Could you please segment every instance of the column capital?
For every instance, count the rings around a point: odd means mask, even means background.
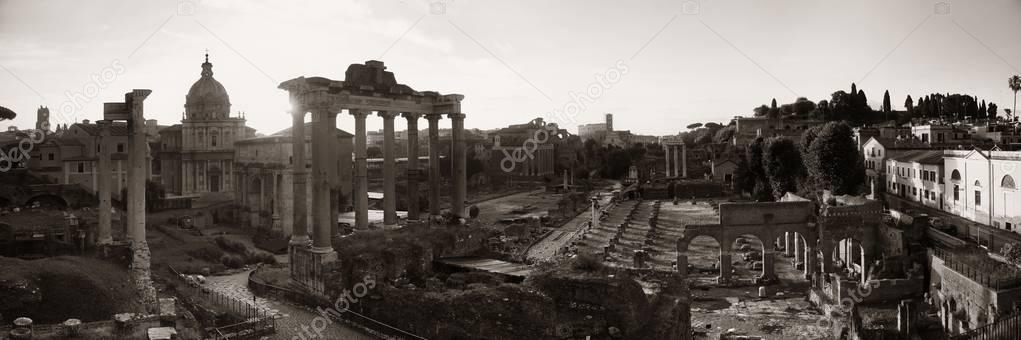
[[[400,115],[410,121],[418,121],[416,120],[423,116],[421,113],[407,112],[405,112]]]
[[[424,115],[427,120],[432,121],[437,121],[443,118],[443,115],[439,113],[429,113]]]
[[[460,119],[462,120],[467,116],[463,113],[449,113],[448,116],[450,119],[454,119],[455,120]]]
[[[367,118],[366,117],[371,114],[371,111],[358,109],[350,109],[348,113],[356,118],[361,119]]]
[[[392,111],[378,111],[377,114],[378,116],[383,118],[387,120],[391,120],[398,116],[399,114],[398,112]]]

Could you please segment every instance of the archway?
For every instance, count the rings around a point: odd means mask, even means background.
[[[808,282],[810,267],[806,266],[808,250],[808,242],[803,234],[789,231],[779,233],[775,241],[777,251],[775,253],[777,257],[782,257],[785,259],[774,262],[774,271],[778,280],[785,282]]]
[[[721,266],[720,259],[722,247],[720,243],[716,238],[706,235],[700,235],[691,239],[687,244],[687,248],[679,251],[679,260],[684,263],[678,263],[678,269],[684,266],[686,274],[692,277],[710,277],[714,278],[721,275]]]
[[[866,260],[866,254],[864,248],[859,240],[852,238],[845,238],[835,242],[831,251],[833,266],[833,272],[846,279],[851,279],[857,281],[866,282],[867,280],[869,266]]]
[[[252,211],[260,211],[264,210],[263,199],[264,201],[262,188],[263,186],[263,179],[259,176],[253,176],[253,179],[250,181],[249,186],[247,191],[248,195],[247,200]]]
[[[739,282],[747,282],[756,283],[761,277],[770,280],[775,278],[773,271],[773,261],[766,260],[766,252],[772,252],[772,244],[768,250],[765,243],[757,236],[749,234],[744,234],[736,237],[730,246],[731,260],[735,265],[732,266],[732,280]]]
[[[61,197],[56,195],[48,194],[44,194],[42,195],[38,195],[26,200],[25,205],[31,207],[38,203],[40,208],[53,208],[62,209],[67,207],[68,203]]]

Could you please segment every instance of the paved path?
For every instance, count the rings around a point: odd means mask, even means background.
[[[316,333],[312,333],[312,338],[307,335],[298,336],[305,333],[301,330],[303,325],[312,327],[312,320],[320,315],[308,309],[268,299],[255,297],[248,288],[247,282],[250,271],[226,276],[216,276],[208,277],[205,286],[227,295],[243,301],[255,301],[255,305],[281,315],[276,321],[277,333],[269,338],[270,340],[317,339],[370,340],[376,339],[336,322],[326,327],[320,339]]]
[[[555,230],[530,248],[526,254],[526,258],[536,260],[547,260],[557,255],[557,251],[567,246],[580,235],[584,228],[591,219],[592,210],[591,207],[586,210],[559,228]],[[612,197],[608,192],[613,189],[607,189],[606,191],[599,194],[600,198],[599,206],[603,207],[607,205]]]

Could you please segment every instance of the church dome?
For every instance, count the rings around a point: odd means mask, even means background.
[[[192,119],[224,119],[228,117],[230,108],[229,96],[223,85],[213,78],[212,65],[208,60],[208,53],[205,61],[202,65],[201,78],[192,85],[186,97],[185,110],[187,118]]]

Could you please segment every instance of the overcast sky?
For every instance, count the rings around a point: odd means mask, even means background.
[[[297,76],[321,76],[340,80],[349,64],[379,59],[404,83],[417,90],[464,94],[468,128],[494,128],[523,122],[565,108],[572,100],[571,92],[582,93],[611,69],[628,69],[613,83],[604,80],[600,93],[570,121],[560,122],[576,132],[576,124],[600,122],[605,112],[615,114],[615,129],[655,135],[675,134],[692,122],[727,121],[775,98],[782,104],[802,95],[816,102],[856,81],[876,109],[886,89],[899,109],[908,93],[915,97],[932,92],[966,92],[1010,108],[1014,100],[1005,80],[1021,66],[1021,2],[1012,0],[949,1],[949,14],[935,14],[933,1],[903,0],[861,0],[547,1],[426,1],[406,0],[252,1],[248,0],[148,1],[0,0],[0,104],[20,114],[15,121],[0,122],[0,126],[33,127],[37,106],[50,106],[54,123],[62,123],[61,105],[76,120],[101,118],[102,102],[122,101],[124,93],[135,87],[154,90],[146,103],[146,116],[166,125],[179,123],[187,90],[199,78],[204,52],[208,48],[216,79],[228,89],[233,112],[246,111],[249,125],[268,135],[289,125],[287,94],[277,84]],[[70,110],[66,93],[89,91],[95,73],[102,86],[80,110]],[[339,127],[353,132],[353,118],[339,118]],[[118,73],[108,85],[102,79],[105,68]],[[369,119],[369,129],[382,128],[381,118]]]

